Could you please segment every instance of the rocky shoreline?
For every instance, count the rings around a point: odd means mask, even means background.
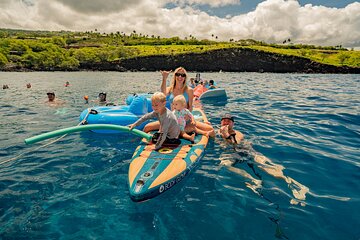
[[[156,71],[162,69],[174,69],[181,65],[189,71],[210,72],[216,72],[220,71],[231,72],[261,72],[284,73],[333,73],[360,74],[360,68],[354,68],[345,66],[339,67],[331,65],[323,64],[304,58],[271,53],[249,49],[244,49],[235,48],[231,49],[224,49],[211,51],[203,53],[196,53],[172,55],[159,55],[155,56],[139,57],[118,61],[86,64],[82,64],[76,69],[27,69],[17,66],[7,66],[3,67],[2,71],[82,71],[86,70],[95,71]]]

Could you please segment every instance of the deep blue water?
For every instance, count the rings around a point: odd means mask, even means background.
[[[217,139],[211,141],[200,164],[185,180],[164,194],[144,203],[133,203],[128,196],[127,175],[130,159],[139,139],[127,136],[90,133],[75,133],[43,148],[46,142],[25,146],[24,139],[48,131],[77,125],[80,112],[87,107],[82,98],[85,94],[94,100],[100,91],[108,91],[108,98],[123,104],[128,93],[156,91],[160,88],[160,73],[116,73],[110,72],[0,73],[0,86],[7,83],[11,89],[0,90],[0,162],[9,161],[0,165],[0,239],[277,239],[360,239],[360,152],[360,75],[259,74],[255,73],[202,73],[203,77],[217,80],[217,84],[226,88],[229,98],[226,102],[205,102],[203,106],[211,123],[218,127],[220,113],[231,112],[236,118],[236,129],[244,133],[247,141],[244,147],[234,149]],[[54,90],[59,98],[66,101],[65,106],[55,107],[45,104],[47,90]],[[31,82],[33,88],[25,89],[26,82]],[[71,87],[64,88],[65,81],[70,81]]]

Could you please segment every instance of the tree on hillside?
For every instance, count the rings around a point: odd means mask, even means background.
[[[1,67],[8,63],[8,60],[5,55],[0,52],[0,65]]]

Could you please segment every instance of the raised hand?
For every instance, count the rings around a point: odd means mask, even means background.
[[[160,70],[160,72],[162,75],[163,79],[167,79],[169,75],[172,71],[173,70],[168,71],[164,70]]]

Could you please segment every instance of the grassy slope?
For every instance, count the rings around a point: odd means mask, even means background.
[[[170,38],[166,38],[143,36],[136,34],[126,35],[121,33],[103,34],[96,32],[70,32],[30,31],[22,30],[0,29],[0,38],[13,39],[23,39],[23,41],[32,41],[39,42],[56,38],[70,39],[69,46],[74,45],[81,48],[89,46],[92,50],[101,49],[107,49],[111,51],[118,49],[125,49],[125,54],[120,58],[130,58],[140,56],[175,54],[200,53],[219,49],[230,48],[246,48],[273,53],[307,58],[317,62],[338,66],[360,67],[360,51],[351,51],[333,48],[330,50],[313,46],[285,44],[287,45],[271,45],[253,40],[240,40],[237,42],[219,42],[207,40],[198,40],[194,38],[186,40],[176,37]]]
[[[338,66],[360,67],[360,51],[329,50],[315,49],[290,49],[276,48],[268,46],[260,46],[256,45],[246,46],[240,46],[236,44],[228,44],[221,43],[214,45],[169,45],[151,46],[147,45],[125,46],[133,55],[128,57],[159,55],[173,54],[196,53],[200,53],[213,50],[228,48],[245,48],[274,53],[285,55],[296,56],[310,59],[317,62]]]

